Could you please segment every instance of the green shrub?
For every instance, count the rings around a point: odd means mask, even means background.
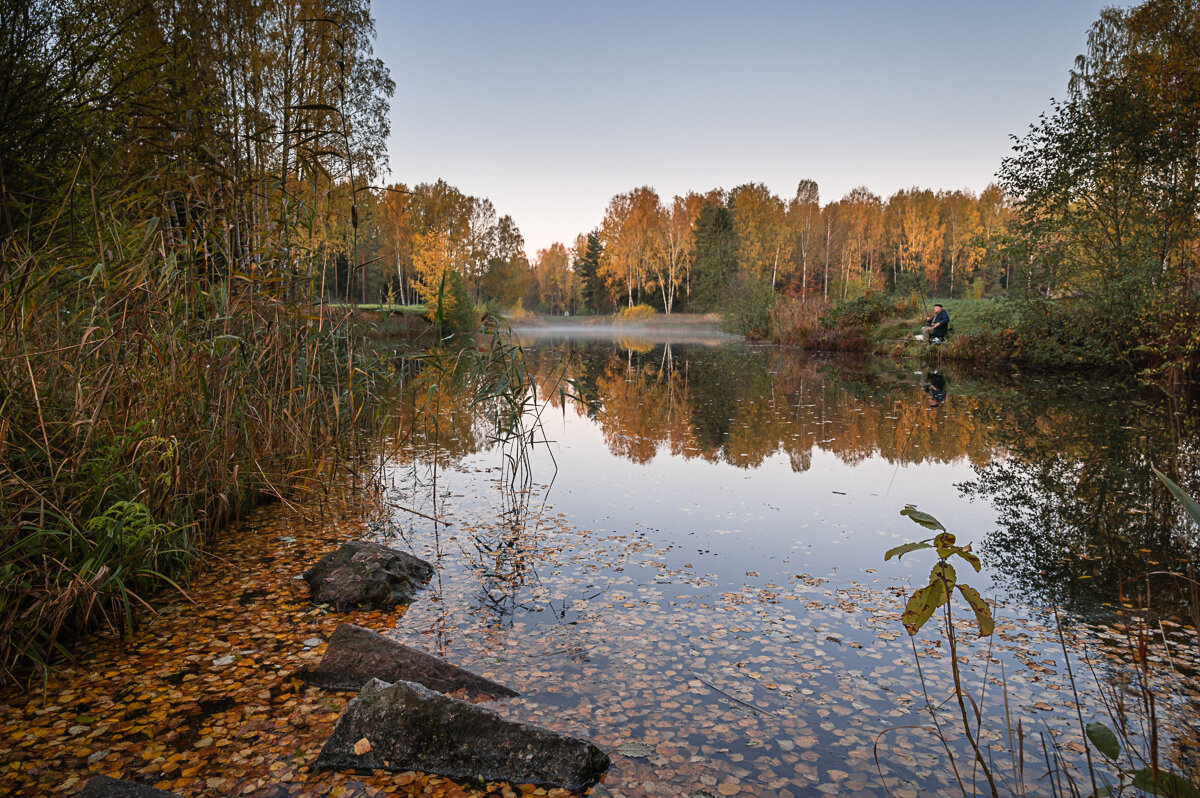
[[[907,297],[899,301],[881,293],[872,293],[832,305],[821,314],[820,321],[823,328],[827,330],[836,330],[848,327],[873,325],[880,321],[910,312],[915,309],[917,303],[913,297]]]
[[[733,282],[727,295],[721,327],[727,331],[751,338],[766,338],[770,331],[771,312],[778,297],[768,283],[743,278]]]

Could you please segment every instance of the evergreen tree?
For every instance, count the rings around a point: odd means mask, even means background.
[[[607,296],[601,279],[597,273],[603,248],[597,232],[593,231],[587,234],[587,244],[584,256],[575,262],[574,267],[577,277],[581,280],[583,288],[583,299],[588,309],[594,313],[598,313]]]
[[[737,271],[737,242],[733,214],[721,204],[711,203],[703,206],[696,224],[696,251],[691,299],[692,310],[721,310],[723,295]]]

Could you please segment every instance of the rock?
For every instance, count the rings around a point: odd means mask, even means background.
[[[361,693],[346,706],[315,764],[318,769],[421,771],[472,782],[507,781],[514,784],[531,783],[539,786],[583,790],[595,783],[610,765],[609,757],[593,744],[528,723],[506,720],[491,709],[436,693],[420,685],[402,680],[390,685],[375,678],[363,686]],[[364,738],[370,743],[370,750],[358,756],[353,746]]]
[[[113,778],[103,775],[97,775],[88,782],[82,791],[77,794],[77,798],[181,798],[177,794],[168,792],[134,782]]]
[[[324,557],[303,575],[311,589],[314,602],[328,604],[341,612],[359,606],[375,609],[391,610],[398,604],[410,602],[415,593],[432,576],[434,569],[430,564],[410,554],[367,541],[350,541]]]
[[[414,682],[441,693],[464,691],[473,696],[500,698],[519,695],[515,691],[446,662],[439,658],[389,639],[373,631],[351,624],[342,624],[333,634],[320,664],[315,668],[303,668],[297,675],[311,684],[330,690],[358,691],[373,678],[389,683],[400,681]]]

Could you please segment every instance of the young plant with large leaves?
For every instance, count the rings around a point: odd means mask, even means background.
[[[930,573],[929,584],[917,590],[910,598],[901,619],[910,636],[915,635],[933,615],[936,610],[948,603],[953,593],[957,589],[974,613],[981,636],[990,636],[994,628],[994,620],[990,608],[975,588],[958,581],[956,569],[948,560],[955,556],[967,562],[978,573],[981,569],[981,561],[971,550],[971,545],[962,546],[956,545],[956,538],[934,517],[917,509],[912,505],[907,505],[901,513],[925,528],[939,531],[938,535],[925,540],[907,543],[890,549],[885,555],[885,561],[919,550],[935,549],[939,558]]]

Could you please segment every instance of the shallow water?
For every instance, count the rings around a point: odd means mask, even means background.
[[[1129,657],[1112,615],[1129,577],[1194,563],[1196,543],[1147,465],[1165,466],[1197,494],[1197,413],[1150,392],[1109,384],[943,369],[945,400],[930,406],[932,368],[890,361],[827,359],[736,342],[583,341],[542,336],[525,341],[543,403],[532,449],[496,444],[488,415],[469,411],[452,380],[412,387],[435,411],[413,435],[404,409],[377,462],[381,479],[351,512],[304,521],[283,507],[269,508],[224,542],[217,554],[232,565],[197,580],[197,607],[175,606],[118,652],[98,644],[38,698],[6,695],[0,750],[19,764],[0,779],[24,794],[66,794],[89,771],[139,778],[186,795],[457,794],[455,784],[414,774],[314,774],[308,769],[346,698],[295,685],[287,675],[323,648],[300,643],[350,619],[503,682],[523,695],[491,705],[503,714],[591,738],[611,753],[627,741],[647,744],[648,756],[620,755],[594,795],[865,795],[958,794],[947,755],[927,730],[926,695],[940,705],[950,694],[949,653],[933,622],[912,643],[897,619],[911,588],[924,584],[932,561],[925,551],[884,563],[887,548],[931,534],[898,513],[909,502],[934,515],[981,555],[985,570],[958,574],[996,604],[997,635],[980,643],[959,618],[964,673],[985,714],[984,744],[1005,763],[1005,684],[1011,724],[1041,733],[1073,763],[1082,751],[1071,684],[1049,605],[1062,606],[1085,723],[1103,713],[1095,689],[1121,683]],[[437,565],[437,576],[407,611],[337,615],[310,606],[292,575],[347,537],[369,537],[407,548]],[[1173,757],[1196,743],[1196,638],[1177,579],[1156,578],[1151,600],[1162,623],[1157,687],[1163,714],[1179,736]],[[972,780],[969,758],[960,735],[950,735],[965,780]],[[1035,773],[1043,754],[1031,736],[1026,766]],[[953,701],[938,717],[954,729]],[[575,391],[589,404],[562,399]]]

